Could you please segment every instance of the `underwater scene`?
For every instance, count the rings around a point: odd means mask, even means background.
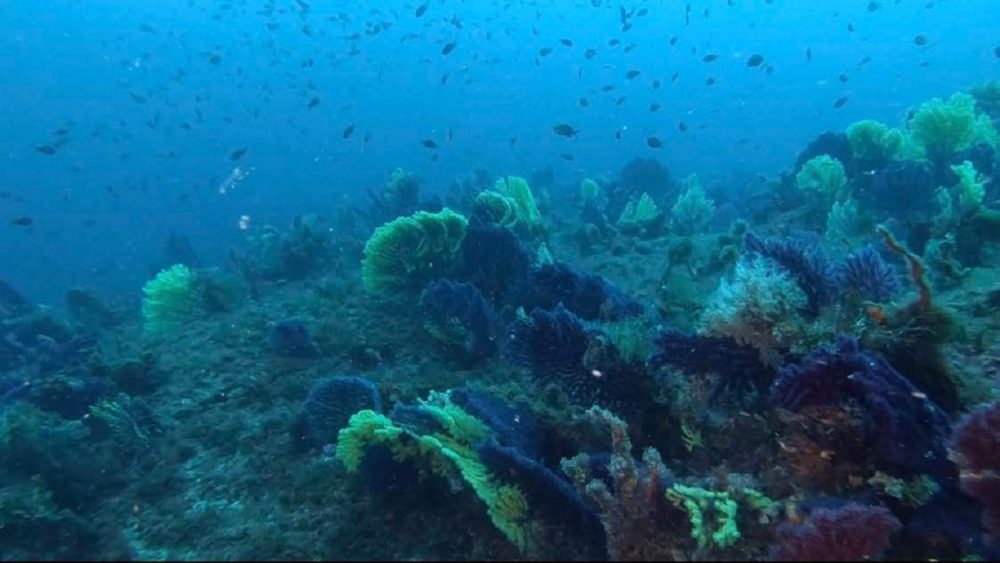
[[[0,9],[0,560],[1000,560],[1000,10],[994,0],[165,0],[153,2],[5,0]]]

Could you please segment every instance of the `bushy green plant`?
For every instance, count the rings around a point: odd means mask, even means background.
[[[534,227],[541,225],[541,216],[535,198],[527,181],[523,178],[516,176],[498,179],[495,185],[495,191],[509,198],[514,202],[518,219],[527,225]]]
[[[617,227],[624,233],[635,233],[643,231],[655,231],[658,226],[662,225],[663,220],[663,216],[658,207],[649,195],[644,192],[638,201],[630,201],[623,210],[616,223]]]
[[[847,183],[847,177],[842,162],[828,155],[824,154],[815,157],[805,162],[796,177],[796,184],[800,190],[817,192],[831,199],[839,199]]]
[[[899,150],[904,138],[902,132],[897,129],[891,129],[878,121],[870,120],[864,120],[852,124],[847,128],[846,133],[854,158],[868,165],[880,165],[893,158]]]
[[[158,273],[156,277],[146,283],[143,289],[144,297],[142,305],[142,312],[144,320],[144,329],[147,334],[162,334],[174,330],[198,314],[201,308],[201,304],[196,286],[196,277],[194,272],[184,264],[177,264]]]
[[[915,141],[921,145],[932,160],[943,162],[960,151],[977,142],[985,142],[995,146],[997,142],[997,134],[987,115],[977,115],[975,98],[970,94],[956,93],[947,100],[935,98],[921,105],[913,115],[907,125]]]
[[[672,228],[679,234],[684,235],[695,234],[706,230],[714,216],[715,208],[714,201],[708,198],[698,179],[697,175],[692,174],[685,181],[686,189],[678,198],[671,210],[672,222]]]
[[[362,275],[365,288],[372,293],[387,293],[392,291],[418,288],[431,279],[448,275],[460,264],[462,255],[461,250],[468,222],[463,216],[446,208],[439,212],[432,213],[421,211],[410,216],[398,218],[377,228],[365,245],[362,267]]]

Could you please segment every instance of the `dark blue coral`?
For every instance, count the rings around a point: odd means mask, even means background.
[[[761,239],[748,231],[744,238],[746,252],[763,256],[773,261],[789,273],[806,295],[808,304],[805,312],[813,316],[819,313],[820,309],[834,300],[837,294],[838,284],[833,265],[825,254],[819,237],[812,233],[800,233],[781,239]]]
[[[642,402],[648,391],[646,384],[648,379],[644,367],[622,361],[620,354],[600,331],[588,331],[583,321],[560,303],[551,311],[536,307],[529,316],[518,318],[509,326],[506,353],[508,359],[531,370],[532,375],[541,383],[554,382],[574,401],[586,405],[596,403],[618,412],[633,412],[627,407],[633,407]]]
[[[430,283],[423,292],[420,299],[420,306],[428,322],[437,332],[450,340],[468,359],[479,359],[489,357],[496,351],[495,316],[493,309],[476,286],[471,283],[457,283],[447,279],[439,279]]]
[[[539,266],[532,269],[529,274],[526,283],[518,293],[518,304],[528,309],[538,307],[550,309],[561,303],[574,314],[588,321],[595,320],[615,321],[623,318],[637,316],[643,313],[642,305],[613,285],[603,276],[581,272],[566,263],[553,263]]]
[[[953,466],[947,458],[944,442],[950,431],[947,417],[938,406],[881,357],[861,350],[856,339],[840,336],[835,346],[823,347],[812,352],[800,362],[787,364],[780,369],[773,385],[771,399],[775,405],[795,412],[812,405],[839,405],[852,398],[862,403],[868,415],[867,432],[872,443],[874,464],[892,474],[901,475],[925,473],[944,478],[953,474]]]
[[[883,303],[888,301],[901,291],[901,283],[894,267],[885,261],[872,245],[868,245],[863,248],[850,254],[836,266],[835,273],[839,287],[844,292],[852,292],[868,300]]]
[[[721,375],[718,385],[713,392],[712,399],[731,393],[741,396],[752,390],[760,392],[766,390],[774,376],[774,370],[761,362],[759,351],[752,346],[739,344],[731,338],[687,334],[669,327],[660,330],[654,342],[655,350],[646,363],[655,372],[666,366],[670,366],[687,373],[704,373],[713,372]]]
[[[526,281],[534,257],[528,248],[522,244],[515,233],[506,227],[469,223],[463,245],[463,264],[457,278],[475,284],[491,302],[498,305],[509,297],[512,291],[523,286]]]
[[[354,376],[336,376],[319,379],[313,384],[303,406],[302,437],[310,446],[321,446],[336,442],[339,430],[346,427],[351,416],[360,410],[369,409],[381,412],[382,404],[378,390],[374,384],[365,378]]]

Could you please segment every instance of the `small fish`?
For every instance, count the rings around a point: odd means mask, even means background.
[[[617,129],[615,135],[616,140],[621,140],[623,135],[622,131],[621,129]]]
[[[554,133],[560,136],[569,137],[571,138],[577,136],[579,130],[568,124],[560,124],[553,127]]]
[[[244,147],[233,151],[229,156],[230,160],[237,161],[241,159],[246,153],[248,149]]]
[[[849,81],[849,77],[847,73],[842,73],[838,76],[838,80],[842,83],[845,83]]]
[[[589,105],[589,100],[585,97],[580,97],[579,100],[579,105],[582,107],[588,107]]]
[[[752,54],[747,60],[745,65],[749,68],[753,68],[761,65],[764,61],[763,55],[757,54]]]
[[[869,56],[865,56],[858,64],[859,67],[864,65],[872,61],[872,58]]]
[[[449,73],[445,73],[441,78],[440,83],[442,85],[446,85],[448,81],[450,76]]]
[[[372,136],[371,132],[367,132],[365,135],[365,137],[363,139],[363,143],[368,144],[366,143],[370,142]]]
[[[570,161],[570,162],[575,161],[575,157],[571,154],[567,153],[564,153],[560,155],[563,160]]]
[[[627,71],[625,75],[626,79],[631,80],[637,77],[642,73],[640,72],[642,71],[633,69],[628,71]]]
[[[620,96],[616,101],[616,107],[621,107],[624,103],[626,99],[626,97],[624,96]]]
[[[715,84],[717,80],[713,77],[708,77],[710,78],[706,78],[705,83],[706,86],[711,86]]]
[[[671,82],[674,83],[679,77],[679,72],[675,72],[672,76],[671,78]]]
[[[652,83],[652,88],[655,89],[659,89],[661,86],[661,82],[659,79],[655,79]]]
[[[417,18],[419,18],[425,14],[428,8],[428,3],[427,5],[426,3],[419,6],[415,9],[414,16]]]
[[[848,32],[854,32],[855,29],[852,22],[849,22],[848,27]]]
[[[585,51],[585,55],[584,55],[587,60],[592,60],[597,54],[597,53],[596,49],[590,48]]]
[[[811,62],[812,58],[812,52],[811,47],[807,47],[806,52],[806,56],[807,62]]]
[[[342,139],[349,139],[355,130],[355,125],[352,123],[345,127],[345,128],[342,132]]]
[[[915,45],[919,46],[923,46],[927,45],[928,40],[927,40],[926,36],[922,35],[923,34],[919,34],[914,37],[914,41]]]
[[[35,150],[43,154],[51,156],[56,154],[56,148],[48,145],[35,146]]]
[[[457,46],[456,42],[447,43],[442,49],[440,53],[444,56],[446,56],[453,52]]]
[[[847,102],[849,98],[848,96],[842,96],[834,101],[833,106],[836,110],[844,106]]]
[[[1000,46],[998,46],[994,48],[994,54],[996,58],[1000,58]]]
[[[646,139],[646,144],[651,148],[657,149],[662,148],[662,142],[659,138],[654,136],[651,136]]]
[[[707,54],[702,58],[702,62],[709,63],[716,61],[719,57],[717,54]]]
[[[139,104],[145,103],[148,99],[143,95],[132,92],[130,92],[130,96],[133,102]]]
[[[602,86],[601,90],[605,93],[613,91],[615,87],[616,86],[608,84],[610,85],[606,85]]]
[[[421,142],[422,146],[426,148],[433,149],[434,149],[438,147],[437,143],[434,140],[430,139],[422,139]]]
[[[682,120],[678,124],[678,130],[683,133],[687,131],[688,127]]]
[[[539,52],[539,56],[543,58],[547,56],[553,52],[553,49],[549,47],[543,47]]]
[[[214,54],[209,57],[208,62],[213,65],[217,66],[221,64],[222,59],[221,55],[217,54]]]
[[[567,47],[572,47],[573,45],[573,41],[567,38],[563,38],[559,40],[561,44]]]
[[[509,145],[512,147],[516,145],[518,141],[518,140],[517,136],[511,136],[509,140]]]
[[[669,45],[672,47],[677,45],[679,39],[678,36],[672,36],[669,41]]]
[[[24,216],[13,219],[10,222],[11,225],[22,226],[28,226],[32,225],[34,221],[32,217]]]
[[[881,6],[880,3],[875,0],[870,0],[867,5],[867,10],[870,12],[874,12],[878,10]]]
[[[319,97],[313,97],[310,101],[306,107],[310,109],[313,108],[319,105],[321,101]]]
[[[608,45],[613,47],[618,45],[621,43],[620,39],[616,38],[614,38],[608,41]]]
[[[651,103],[649,107],[649,111],[654,112],[658,111],[661,107],[661,103],[655,101]]]

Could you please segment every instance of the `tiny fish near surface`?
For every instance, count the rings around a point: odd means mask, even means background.
[[[646,141],[647,145],[651,148],[657,149],[662,148],[662,142],[659,138],[654,136],[649,136]]]
[[[342,133],[342,139],[348,139],[353,133],[355,129],[354,123],[350,124],[346,127],[345,128]]]
[[[849,98],[848,96],[843,96],[834,101],[833,106],[836,110],[844,106],[847,102]]]
[[[761,65],[764,61],[763,55],[758,54],[754,54],[748,58],[745,65],[749,68],[753,68]]]
[[[230,160],[237,161],[241,159],[246,153],[248,149],[245,147],[234,150],[230,155]]]
[[[457,42],[451,42],[443,46],[441,53],[444,56],[446,56],[453,52],[457,46]]]

